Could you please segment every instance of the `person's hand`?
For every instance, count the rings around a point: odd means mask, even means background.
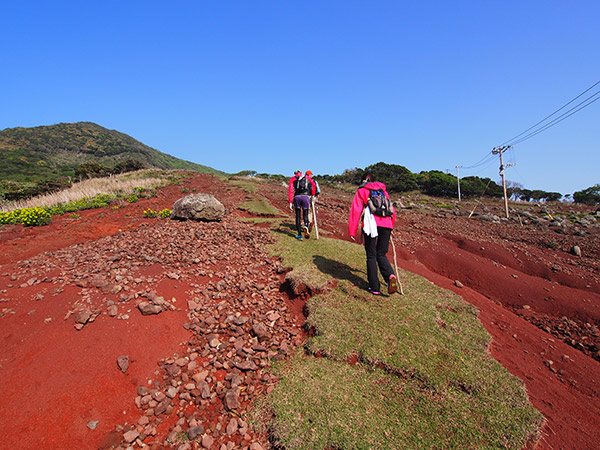
[[[289,205],[290,210],[293,210],[293,203],[290,202]]]

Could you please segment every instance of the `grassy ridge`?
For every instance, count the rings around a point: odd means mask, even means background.
[[[75,178],[77,168],[84,163],[95,162],[107,167],[112,167],[127,160],[132,160],[142,163],[144,167],[152,168],[187,170],[222,175],[226,174],[210,167],[179,159],[152,148],[121,132],[110,130],[91,122],[78,122],[28,128],[15,128],[0,130],[0,154],[2,161],[0,168],[0,180],[24,185],[28,183],[39,184],[59,181],[63,184],[71,178]],[[15,190],[15,186],[7,185],[0,188],[0,197],[3,189]]]
[[[275,234],[280,238],[273,251],[282,257],[285,265],[295,268],[287,276],[317,289],[335,282],[336,288],[310,298],[308,324],[314,331],[305,348],[289,364],[280,366],[281,381],[266,402],[266,407],[273,415],[271,430],[273,440],[286,449],[519,449],[536,437],[543,418],[529,403],[522,382],[503,368],[487,351],[490,338],[477,319],[477,310],[452,292],[441,289],[421,277],[408,273],[401,274],[405,295],[375,297],[365,292],[367,288],[363,247],[352,243],[325,238],[297,243],[287,229],[279,228]],[[358,364],[350,365],[349,360],[357,360]]]

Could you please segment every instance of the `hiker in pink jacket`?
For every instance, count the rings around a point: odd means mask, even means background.
[[[378,273],[378,267],[381,274],[388,284],[388,290],[390,294],[397,292],[397,280],[392,267],[387,257],[391,233],[395,224],[396,214],[394,208],[390,206],[389,198],[385,184],[375,181],[371,174],[365,174],[352,202],[349,219],[349,237],[354,240],[359,226],[362,222],[364,228],[367,220],[376,227],[370,227],[366,224],[369,231],[361,230],[366,253],[367,273],[369,286],[368,291],[375,295],[380,295],[380,283]],[[379,209],[373,214],[367,205],[373,190],[381,193],[381,189],[388,202],[388,211],[382,213]]]

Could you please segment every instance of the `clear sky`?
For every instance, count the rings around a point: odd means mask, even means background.
[[[88,121],[125,133],[165,153],[230,173],[247,169],[291,176],[295,169],[311,170],[316,174],[335,174],[381,161],[404,166],[412,171],[439,170],[455,173],[460,164],[460,177],[474,175],[498,180],[499,159],[491,155],[492,148],[504,144],[600,81],[600,0],[352,1],[282,1],[22,1],[4,2],[0,8],[0,129]],[[545,131],[505,152],[505,163],[517,163],[506,170],[507,178],[528,188],[569,194],[600,183],[600,100]],[[600,90],[599,84],[586,95]]]

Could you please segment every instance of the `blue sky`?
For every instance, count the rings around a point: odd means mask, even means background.
[[[125,133],[165,153],[231,173],[246,169],[289,175],[296,169],[310,169],[316,174],[335,174],[381,161],[402,165],[416,173],[422,170],[441,170],[456,174],[456,166],[461,164],[460,177],[474,175],[498,180],[499,160],[490,151],[538,122],[600,80],[600,25],[600,1],[575,1],[351,1],[124,1],[78,2],[6,1],[0,8],[0,129],[88,121]],[[600,100],[504,154],[505,162],[517,164],[507,169],[507,179],[530,189],[572,193],[600,183]]]

